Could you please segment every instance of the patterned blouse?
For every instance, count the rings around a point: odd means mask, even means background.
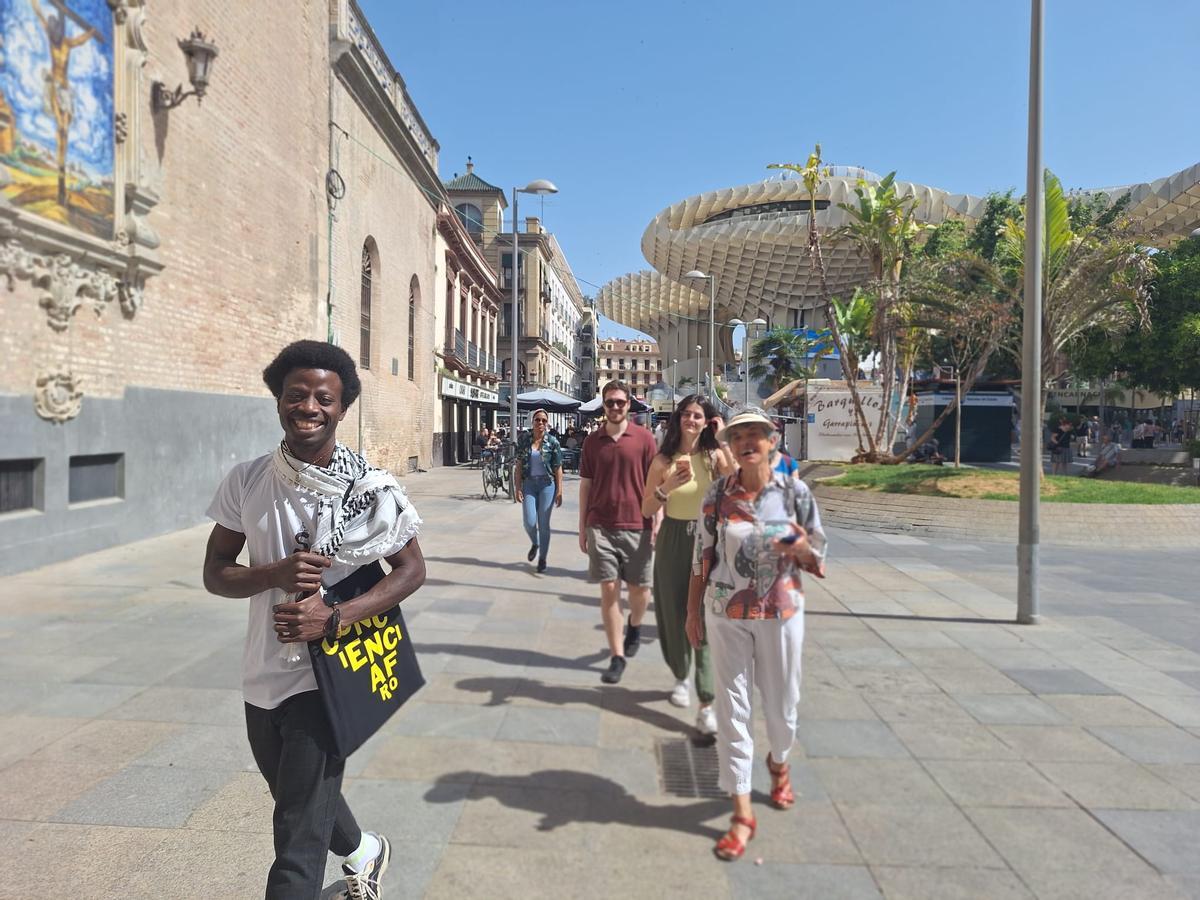
[[[543,437],[540,451],[547,474],[552,478],[555,471],[561,467],[563,462],[563,453],[560,443],[556,437],[547,432]],[[532,432],[527,430],[520,436],[516,451],[517,458],[520,462],[522,467],[521,474],[523,480],[531,478],[531,474]]]
[[[744,619],[786,619],[805,608],[798,566],[789,557],[778,554],[771,542],[803,527],[818,559],[825,559],[827,544],[818,509],[810,489],[800,479],[772,471],[772,477],[755,498],[741,483],[740,473],[715,481],[705,497],[697,523],[692,573],[702,575],[705,561],[710,566],[704,601],[712,614]]]

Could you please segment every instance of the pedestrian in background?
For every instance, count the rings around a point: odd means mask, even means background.
[[[516,450],[518,465],[514,467],[516,499],[522,504],[524,527],[532,542],[526,558],[531,562],[537,557],[537,573],[545,572],[551,534],[550,521],[553,508],[563,504],[562,471],[563,452],[557,437],[547,429],[548,413],[543,409],[536,409],[532,415],[532,429],[521,435]]]
[[[629,658],[637,653],[640,641],[640,627],[649,602],[653,540],[652,522],[641,512],[646,476],[657,449],[650,431],[629,421],[628,416],[632,393],[622,381],[610,381],[601,391],[606,422],[584,441],[580,466],[579,548],[589,556],[589,580],[600,585],[602,619],[611,655],[609,667],[600,678],[605,684],[619,683]],[[621,581],[627,585],[629,617],[622,640]]]
[[[649,517],[664,513],[655,543],[653,578],[654,611],[661,651],[677,682],[668,700],[679,708],[690,706],[692,662],[695,656],[695,687],[699,702],[697,729],[704,734],[715,734],[716,722],[712,708],[713,690],[707,643],[703,641],[694,651],[687,637],[685,627],[697,520],[703,499],[714,479],[734,472],[733,460],[715,436],[722,423],[711,403],[695,393],[682,399],[666,422],[660,451],[653,459],[646,481],[642,502],[642,515]]]
[[[730,830],[715,844],[714,853],[723,860],[740,859],[757,828],[751,805],[751,776],[754,748],[752,717],[755,685],[761,696],[769,746],[766,762],[771,778],[770,803],[783,810],[795,804],[787,760],[794,743],[801,681],[801,656],[804,633],[804,601],[799,572],[803,569],[823,577],[826,540],[815,501],[808,487],[797,477],[782,474],[770,465],[777,435],[771,420],[757,410],[749,409],[732,417],[723,436],[740,468],[735,474],[718,479],[706,494],[698,521],[688,602],[687,636],[695,649],[708,637],[713,668],[720,787],[733,797],[733,816]]]

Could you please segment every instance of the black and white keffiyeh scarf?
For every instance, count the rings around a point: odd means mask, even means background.
[[[317,497],[316,533],[312,537],[312,551],[341,563],[359,566],[378,560],[416,535],[421,521],[403,489],[389,471],[370,466],[363,457],[340,443],[336,444],[330,463],[325,468],[297,459],[284,440],[275,452],[273,458],[275,472],[286,484]]]

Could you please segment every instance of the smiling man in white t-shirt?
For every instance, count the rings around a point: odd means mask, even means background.
[[[330,728],[304,644],[391,608],[422,586],[426,568],[416,537],[420,520],[395,479],[336,441],[336,429],[362,388],[353,362],[343,349],[316,341],[300,341],[286,347],[263,373],[264,380],[275,396],[284,439],[276,451],[234,467],[221,484],[207,513],[215,521],[204,563],[204,587],[218,596],[249,599],[248,629],[243,660],[243,687],[249,743],[275,802],[273,821],[275,859],[267,877],[267,900],[319,897],[327,851],[342,857],[350,898],[378,897],[380,879],[390,860],[390,844],[382,835],[361,831],[341,793],[344,760],[333,754]],[[392,571],[368,591],[331,609],[324,601],[321,585],[334,585],[363,564],[384,558]],[[244,547],[248,550],[249,566],[236,562]]]

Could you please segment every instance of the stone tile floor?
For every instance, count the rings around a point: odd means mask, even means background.
[[[691,716],[665,702],[672,683],[649,628],[621,686],[602,688],[597,677],[606,660],[595,597],[573,538],[575,483],[556,514],[550,570],[540,577],[526,563],[517,507],[475,499],[477,472],[442,470],[405,480],[423,516],[429,583],[405,605],[429,685],[349,762],[345,794],[364,826],[389,833],[396,851],[386,886],[388,896],[574,897],[1003,898],[1200,898],[1200,621],[1193,561],[1171,553],[1043,549],[1043,624],[1015,626],[1013,547],[937,542],[832,530],[829,578],[809,585],[805,689],[793,776],[803,796],[790,812],[771,811],[756,794],[761,829],[746,859],[732,866],[713,860],[709,848],[727,822],[727,801],[667,796],[661,787],[657,742],[691,736]],[[258,897],[271,854],[270,799],[244,741],[238,674],[245,602],[208,597],[199,581],[205,526],[10,577],[3,599],[0,716],[0,897]],[[760,760],[755,790],[769,784]]]

